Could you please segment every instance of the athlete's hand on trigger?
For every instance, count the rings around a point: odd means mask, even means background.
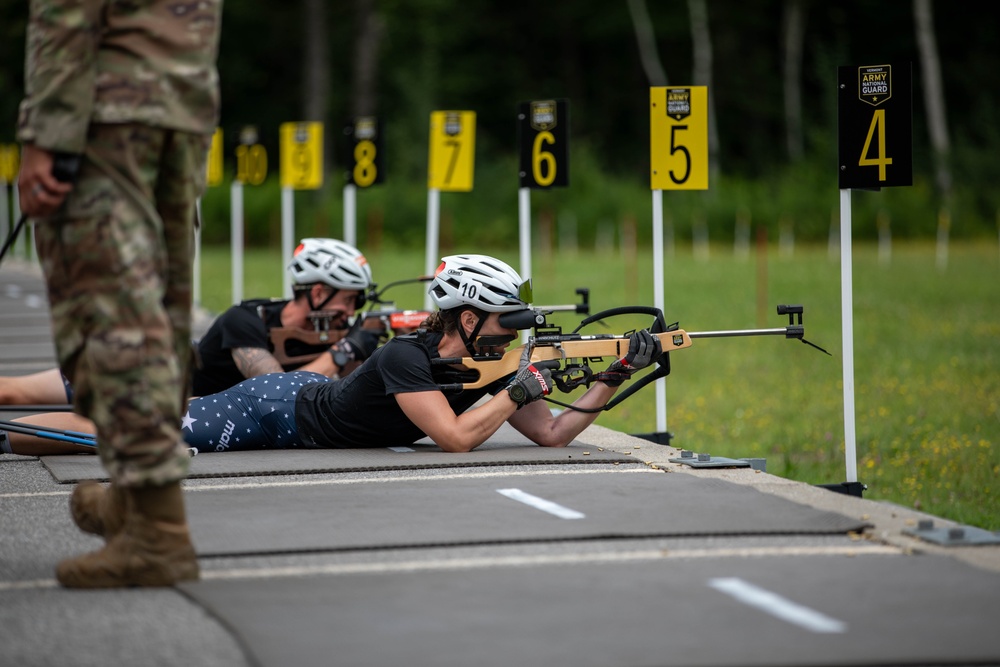
[[[552,392],[553,383],[550,370],[543,365],[537,365],[531,362],[532,345],[526,345],[520,358],[519,370],[506,388],[511,399],[520,407],[536,400]]]

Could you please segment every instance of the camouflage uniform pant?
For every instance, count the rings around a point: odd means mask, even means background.
[[[131,124],[90,126],[86,153],[76,186],[56,216],[36,221],[36,243],[47,283],[56,349],[60,366],[75,388],[74,407],[96,423],[100,456],[114,483],[128,487],[165,484],[185,478],[190,461],[180,433],[180,421],[185,408],[190,348],[193,235],[197,199],[204,189],[205,165],[209,137]]]

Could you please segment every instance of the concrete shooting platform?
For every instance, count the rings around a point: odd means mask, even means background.
[[[507,427],[474,453],[447,455],[428,443],[401,449],[198,454],[184,488],[190,523],[203,574],[202,580],[166,589],[71,591],[60,588],[52,576],[58,560],[100,547],[100,539],[81,533],[71,522],[67,502],[75,480],[105,476],[96,456],[26,457],[0,454],[0,665],[293,665],[538,666],[1000,665],[1000,547],[989,533],[966,531],[966,540],[946,539],[962,527],[946,519],[777,477],[752,468],[696,468],[676,462],[679,449],[592,426],[567,449],[538,448]],[[0,375],[23,375],[55,366],[45,296],[37,266],[8,257],[0,267]],[[9,420],[26,413],[0,408],[0,419]]]

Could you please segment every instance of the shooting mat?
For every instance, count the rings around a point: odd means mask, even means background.
[[[504,465],[546,465],[612,463],[641,463],[636,458],[574,441],[566,448],[539,447],[505,423],[497,433],[474,451],[466,453],[450,453],[442,451],[428,440],[406,447],[367,449],[322,449],[213,453],[199,454],[192,459],[189,478],[197,478],[350,472]],[[84,479],[107,480],[107,475],[98,457],[87,455],[42,456],[41,461],[59,483],[74,483]]]
[[[554,667],[714,666],[719,667],[777,666],[997,664],[1000,659],[1000,634],[995,631],[1000,613],[1000,576],[933,556],[866,555],[842,556],[658,559],[618,562],[424,569],[241,580],[209,580],[180,584],[181,589],[233,629],[261,667],[348,665],[359,667],[394,665],[445,667],[535,665]],[[792,602],[801,617],[814,612],[831,622],[833,630],[819,632],[739,601],[711,585],[719,579],[741,581]]]
[[[615,470],[477,475],[473,472],[422,478],[318,480],[314,483],[283,482],[190,488],[185,497],[191,531],[200,556],[211,556],[526,542],[718,535],[805,535],[842,534],[861,530],[868,524],[839,514],[818,510],[730,482],[640,468]],[[565,516],[544,509],[545,503],[554,503]]]

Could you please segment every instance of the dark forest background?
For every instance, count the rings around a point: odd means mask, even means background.
[[[730,237],[740,215],[770,229],[792,225],[799,238],[826,239],[837,205],[837,66],[908,62],[912,64],[914,186],[856,195],[857,236],[875,236],[875,219],[890,220],[895,236],[932,237],[945,218],[954,237],[996,237],[1000,204],[1000,129],[1000,24],[981,4],[915,0],[818,2],[806,0],[578,0],[557,2],[465,0],[291,0],[279,3],[226,0],[220,60],[227,179],[232,177],[235,149],[242,127],[254,124],[269,155],[271,177],[265,185],[247,191],[248,242],[273,242],[279,213],[277,177],[278,126],[285,121],[318,120],[325,123],[327,172],[323,191],[297,195],[298,225],[302,232],[339,234],[342,169],[338,143],[345,121],[357,115],[377,114],[383,129],[387,182],[358,194],[359,241],[417,243],[422,239],[426,197],[428,118],[433,109],[467,109],[477,111],[475,192],[442,198],[444,244],[468,240],[511,242],[516,236],[517,157],[515,114],[518,101],[566,97],[570,104],[570,187],[533,195],[533,214],[562,230],[568,220],[585,241],[603,225],[639,219],[640,236],[649,216],[649,86],[654,85],[708,85],[712,96],[712,178],[707,193],[665,193],[665,206],[679,235],[704,222],[714,238]],[[26,0],[0,0],[0,142],[13,143],[17,108],[22,92]],[[215,187],[205,197],[206,218],[228,215],[228,189]],[[208,225],[207,241],[227,239],[226,224]]]

